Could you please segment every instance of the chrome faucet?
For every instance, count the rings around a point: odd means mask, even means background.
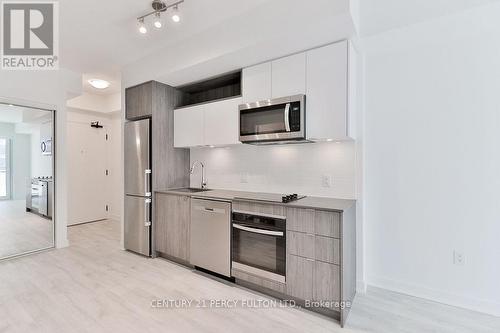
[[[205,178],[205,166],[202,162],[198,161],[197,161],[193,163],[190,169],[190,174],[193,174],[195,166],[200,163],[202,171],[201,186],[202,189],[206,189],[207,185],[207,182]]]

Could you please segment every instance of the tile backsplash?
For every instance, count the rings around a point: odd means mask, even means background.
[[[208,187],[213,188],[250,191],[286,193],[296,193],[308,195],[337,197],[350,199],[355,198],[355,144],[350,142],[335,143],[320,143],[268,146],[261,146],[241,145],[222,148],[191,148],[191,162],[200,161],[205,164]],[[201,171],[198,166],[191,178],[191,186],[200,187]]]

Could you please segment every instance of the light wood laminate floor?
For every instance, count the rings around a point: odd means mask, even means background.
[[[365,295],[357,296],[346,328],[341,329],[336,321],[301,309],[279,308],[215,308],[211,309],[189,308],[180,309],[152,308],[150,303],[155,299],[194,299],[264,300],[268,297],[233,285],[219,282],[185,268],[161,259],[147,259],[119,249],[119,222],[105,221],[68,228],[71,245],[69,248],[50,251],[17,259],[0,262],[0,332],[232,332],[271,333],[282,332],[385,332],[500,332],[500,318],[493,317],[373,288]]]
[[[53,222],[50,220],[30,212],[26,212],[26,204],[25,200],[9,200],[7,201],[0,201],[0,258],[3,258],[35,250],[47,248],[53,246]]]

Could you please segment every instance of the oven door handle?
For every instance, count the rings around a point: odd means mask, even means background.
[[[287,103],[285,107],[284,114],[285,128],[286,132],[290,132],[291,131],[290,124],[290,103]]]
[[[284,233],[280,231],[274,231],[261,229],[248,227],[237,224],[233,224],[233,227],[237,229],[254,233],[265,235],[276,236],[283,237],[284,235]]]

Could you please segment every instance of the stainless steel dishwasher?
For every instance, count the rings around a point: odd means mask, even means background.
[[[231,203],[229,202],[193,198],[191,205],[190,257],[190,263],[195,266],[201,268],[214,272],[227,277],[231,277]]]

